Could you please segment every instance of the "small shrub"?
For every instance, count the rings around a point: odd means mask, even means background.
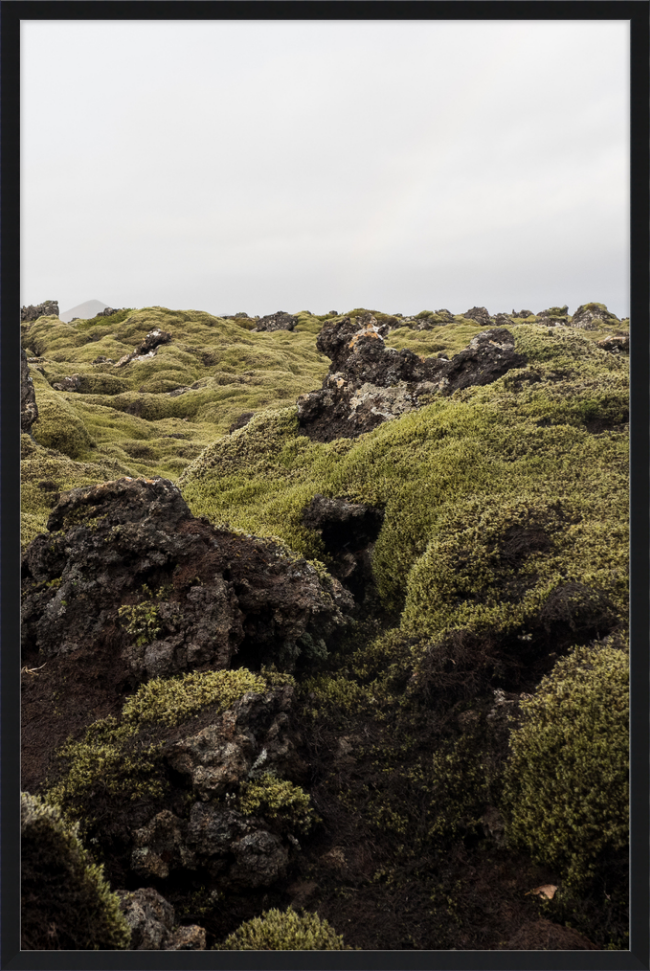
[[[304,912],[301,916],[290,908],[285,913],[273,908],[258,917],[244,923],[220,945],[215,948],[221,950],[347,950],[342,936],[338,935],[327,921],[320,918],[315,914]]]
[[[315,817],[308,794],[301,788],[286,780],[279,779],[271,772],[265,772],[257,779],[245,784],[238,808],[246,815],[252,815],[259,811],[267,817],[285,819],[291,822],[305,833],[310,829]]]

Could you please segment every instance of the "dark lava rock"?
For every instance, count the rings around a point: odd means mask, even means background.
[[[42,316],[59,316],[59,306],[57,301],[46,301],[39,305],[22,306],[21,311],[21,322],[28,322],[36,320]]]
[[[463,316],[468,319],[472,319],[484,326],[488,327],[492,323],[489,313],[485,307],[473,307],[461,316]]]
[[[324,585],[308,561],[292,558],[273,543],[216,529],[205,520],[193,517],[178,488],[166,479],[122,479],[72,491],[61,498],[48,519],[48,534],[40,534],[26,550],[23,560],[23,644],[26,654],[40,653],[44,659],[84,649],[97,658],[106,653],[136,680],[178,673],[186,669],[227,667],[237,651],[241,661],[255,666],[267,659],[291,668],[305,638],[319,644],[344,623],[343,612],[352,607],[352,599],[335,579]]]
[[[609,336],[600,341],[597,342],[597,346],[605,350],[615,354],[621,353],[625,353],[629,354],[629,344],[630,342],[629,335],[625,334],[618,334]]]
[[[117,891],[122,911],[131,930],[130,950],[206,950],[206,933],[204,928],[194,925],[176,928],[175,908],[157,891],[149,886],[132,892],[124,891]]]
[[[356,599],[362,599],[366,585],[372,581],[371,554],[383,522],[384,515],[382,510],[362,504],[350,503],[341,499],[333,499],[317,494],[303,512],[303,525],[320,532],[327,552],[333,559],[332,573],[352,592]]]
[[[29,433],[33,424],[38,418],[38,408],[36,402],[34,386],[29,370],[28,362],[25,350],[21,347],[21,433]]]
[[[369,431],[386,421],[426,404],[437,394],[448,395],[461,388],[491,383],[511,369],[525,365],[525,358],[514,351],[514,338],[507,329],[495,328],[481,333],[450,361],[443,358],[421,358],[410,351],[386,348],[383,341],[389,326],[380,323],[369,313],[362,318],[345,318],[337,322],[325,324],[318,335],[317,348],[333,361],[321,389],[302,396],[297,401],[299,425],[302,431],[316,441],[329,441],[341,437],[350,438]]]
[[[292,331],[298,322],[298,318],[283,311],[277,311],[279,312],[259,318],[254,329],[256,331],[270,331],[283,330]]]
[[[115,366],[119,367],[129,363],[135,359],[139,359],[145,356],[153,357],[158,347],[172,341],[172,335],[157,328],[156,328],[148,333],[143,341],[134,351],[120,359]]]
[[[116,313],[117,313],[126,308],[115,308],[107,307],[102,311],[98,312],[94,317],[108,317]]]
[[[512,313],[512,317],[519,318],[519,319],[523,318],[532,317],[534,316],[533,312],[529,310],[524,310],[516,311],[513,309]]]

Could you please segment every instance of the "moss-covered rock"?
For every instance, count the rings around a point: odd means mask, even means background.
[[[56,807],[26,793],[21,793],[21,846],[22,854],[21,877],[22,900],[21,921],[21,947],[27,950],[108,950],[129,948],[131,935],[130,929],[121,912],[119,898],[111,890],[103,875],[103,868],[94,861],[79,839],[77,827],[64,821]]]
[[[557,663],[551,674],[543,680],[532,699],[522,704],[523,722],[512,735],[504,802],[507,814],[507,835],[512,843],[525,846],[540,861],[557,868],[568,885],[581,886],[589,883],[613,854],[623,855],[627,853],[629,798],[628,768],[629,672],[627,652],[612,642],[578,648]]]
[[[337,934],[328,922],[311,913],[298,914],[290,908],[284,912],[272,908],[258,917],[244,923],[220,945],[216,949],[223,950],[348,950],[343,941],[343,936]]]

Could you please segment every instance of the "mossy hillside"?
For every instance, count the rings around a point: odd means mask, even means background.
[[[260,951],[275,950],[348,950],[342,936],[337,934],[334,929],[328,922],[309,912],[299,914],[290,908],[283,912],[274,908],[243,924],[220,945],[215,946],[215,950],[256,950]]]
[[[154,307],[66,324],[51,316],[21,326],[23,343],[29,354],[43,358],[30,368],[41,418],[33,427],[34,440],[88,466],[110,466],[113,474],[99,474],[90,481],[86,471],[79,482],[69,475],[61,488],[102,481],[117,474],[140,475],[160,474],[173,479],[243,413],[276,408],[321,384],[328,362],[316,351],[314,338],[322,322],[309,314],[300,314],[296,332],[251,333],[240,324],[193,311],[174,312]],[[156,327],[173,334],[173,343],[159,347],[154,357],[117,368],[110,363],[91,364],[100,355],[116,360],[129,353]],[[44,524],[50,508],[47,495],[34,491],[23,499],[25,537],[32,538]],[[78,376],[80,392],[58,391],[51,386],[72,375]],[[189,387],[183,394],[169,397],[168,392]]]
[[[102,867],[96,863],[80,841],[78,826],[65,821],[56,806],[47,804],[37,797],[21,793],[22,837],[21,841],[22,859],[21,875],[22,903],[22,948],[30,950],[52,949],[88,950],[127,949],[130,945],[131,931],[121,911],[119,899],[111,890],[104,876]]]
[[[628,839],[629,785],[629,667],[627,651],[615,644],[606,642],[597,646],[576,648],[569,656],[558,661],[550,675],[543,680],[533,698],[523,704],[523,722],[512,735],[503,804],[507,815],[507,835],[512,844],[525,846],[536,859],[558,869],[567,884],[579,889],[591,882],[610,854],[625,855]]]
[[[616,427],[627,420],[628,390],[626,362],[602,351],[578,331],[542,334],[530,327],[513,328],[518,351],[528,354],[528,365],[487,386],[471,388],[386,424],[356,440],[320,445],[299,434],[293,409],[265,413],[232,436],[218,440],[184,471],[180,484],[193,512],[263,535],[278,535],[304,555],[319,556],[318,539],[301,525],[303,509],[316,492],[384,507],[385,521],[374,551],[374,570],[380,593],[387,607],[403,609],[408,595],[415,598],[427,567],[425,562],[412,583],[409,572],[436,536],[437,524],[467,503],[464,514],[473,522],[482,499],[506,505],[517,496],[530,496],[530,502],[553,502],[559,497],[583,510],[574,536],[580,538],[582,562],[565,550],[580,573],[598,573],[604,586],[620,602],[620,579],[606,579],[606,574],[620,566],[627,512],[627,439],[620,431],[590,432],[595,417]],[[422,632],[433,630],[424,613]],[[547,580],[553,574],[548,552]],[[417,611],[407,614],[410,626]]]

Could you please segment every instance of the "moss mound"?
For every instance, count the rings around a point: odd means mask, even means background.
[[[80,741],[71,740],[61,749],[59,757],[63,768],[60,779],[47,793],[48,802],[61,806],[72,818],[90,820],[95,816],[96,804],[95,795],[98,788],[111,800],[130,801],[140,798],[160,800],[168,788],[162,757],[161,738],[166,728],[189,724],[199,713],[208,709],[215,716],[224,711],[248,692],[261,694],[268,690],[267,679],[243,669],[195,673],[165,679],[155,678],[143,685],[125,702],[120,719],[112,716],[93,723]]]
[[[130,929],[122,914],[117,894],[112,893],[103,875],[102,867],[95,863],[78,838],[77,828],[65,822],[57,809],[26,793],[21,793],[22,898],[21,923],[22,948],[29,950],[91,950],[124,949],[129,947],[131,935]]]
[[[348,950],[343,942],[343,937],[337,934],[327,921],[320,919],[317,914],[305,913],[300,915],[291,909],[284,912],[272,908],[258,917],[244,923],[219,946],[215,949],[226,950]]]
[[[508,835],[513,844],[525,845],[536,859],[559,869],[568,885],[581,886],[592,881],[609,855],[627,853],[629,797],[628,768],[629,673],[627,652],[607,643],[598,646],[578,648],[557,663],[551,674],[542,681],[534,697],[523,704],[523,723],[512,735],[504,802],[508,816]]]

